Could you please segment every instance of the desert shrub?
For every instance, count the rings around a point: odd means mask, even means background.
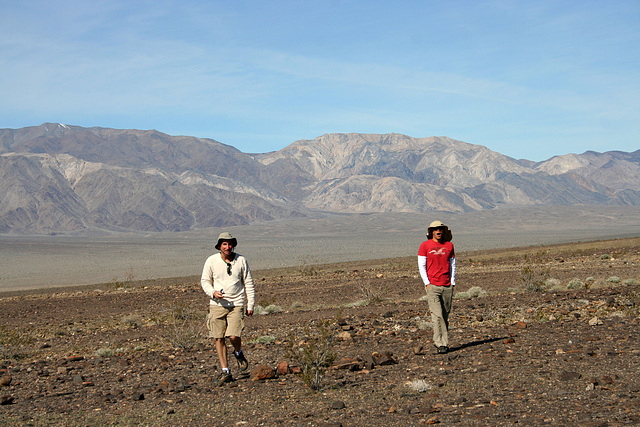
[[[296,300],[291,303],[290,309],[295,311],[296,310],[301,310],[303,307],[304,309],[304,304],[300,301]]]
[[[411,391],[419,393],[425,392],[431,390],[433,387],[433,385],[424,380],[420,379],[421,380],[414,380],[409,383],[408,382],[408,387]]]
[[[610,287],[614,285],[615,284],[606,281],[600,280],[595,280],[595,278],[593,282],[586,282],[588,285],[589,289],[598,289]]]
[[[300,274],[303,276],[313,276],[317,274],[316,266],[312,264],[317,264],[317,261],[315,262],[305,258],[306,259],[302,260],[302,264],[300,268]]]
[[[95,351],[96,356],[104,358],[113,356],[115,353],[112,349],[105,347],[99,349]]]
[[[275,304],[270,304],[269,306],[263,307],[257,304],[254,308],[254,314],[259,315],[267,315],[273,313],[279,313],[283,311],[283,309],[279,306]]]
[[[367,301],[367,305],[380,302],[384,300],[384,296],[387,292],[386,287],[379,287],[376,289],[370,281],[368,282],[360,282],[358,286],[359,286],[360,293],[364,300]]]
[[[423,330],[431,329],[433,327],[432,323],[423,319],[419,317],[417,317],[414,319],[416,323],[418,329]]]
[[[272,336],[266,335],[267,336],[262,336],[257,339],[256,342],[260,344],[267,344],[272,343],[276,341],[276,338]]]
[[[111,285],[116,289],[126,289],[130,287],[135,279],[135,275],[133,272],[133,268],[131,268],[126,274],[125,272],[124,278],[121,280],[117,278],[113,279]]]
[[[625,285],[629,286],[638,284],[637,280],[630,278],[631,279],[626,279],[622,282],[624,286]]]
[[[612,276],[608,278],[607,281],[611,283],[620,283],[621,281],[622,280],[618,277],[616,276]]]
[[[199,344],[204,336],[206,315],[202,312],[195,310],[189,305],[176,303],[172,305],[164,311],[157,321],[162,326],[165,340],[171,345],[176,348],[191,349]]]
[[[600,257],[600,259],[605,260],[609,259],[612,257],[608,254],[602,254]]]
[[[288,358],[301,367],[301,377],[304,383],[313,390],[320,390],[322,381],[327,369],[333,362],[336,356],[333,350],[333,346],[335,339],[335,331],[333,330],[331,321],[320,321],[315,324],[315,327],[308,327],[304,329],[304,337],[301,339],[291,335],[289,337],[289,345],[286,353]]]
[[[544,283],[545,288],[551,290],[557,290],[561,289],[562,282],[558,279],[554,278],[548,278]]]
[[[488,293],[480,287],[478,286],[474,286],[467,290],[467,291],[470,295],[470,296],[474,298],[483,297],[487,295]]]
[[[454,299],[469,299],[472,297],[470,293],[468,292],[458,292],[454,294]]]
[[[18,357],[20,355],[19,350],[23,347],[32,343],[35,339],[31,334],[19,328],[10,328],[0,327],[0,354],[1,360]]]
[[[520,272],[520,276],[524,286],[524,290],[528,292],[540,292],[545,290],[545,281],[549,278],[550,268],[544,264],[543,254],[539,252],[538,254],[532,256],[528,255],[524,255],[524,264]]]
[[[580,280],[581,279],[573,278],[567,285],[567,289],[585,289],[586,287],[585,283]]]
[[[360,300],[359,300],[345,304],[345,307],[360,307],[369,305],[370,302],[368,300],[364,299]]]
[[[626,309],[624,310],[626,315],[630,317],[635,317],[640,316],[640,291],[636,290],[628,294],[628,302],[626,302]]]
[[[130,314],[132,315],[127,315],[122,317],[121,322],[122,324],[133,328],[137,328],[141,326],[142,324],[142,319],[140,315],[134,314]]]

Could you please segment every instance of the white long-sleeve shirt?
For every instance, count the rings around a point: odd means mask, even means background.
[[[236,253],[234,259],[231,263],[231,275],[227,271],[227,264],[222,258],[221,253],[210,256],[205,262],[201,278],[201,286],[206,294],[210,297],[210,304],[227,307],[240,306],[245,306],[245,292],[246,294],[247,311],[253,311],[255,303],[255,292],[254,285],[250,269],[248,263],[244,257]],[[213,297],[213,294],[217,290],[222,291],[225,297],[218,299]]]

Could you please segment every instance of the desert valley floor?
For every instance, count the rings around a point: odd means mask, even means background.
[[[245,375],[234,370],[235,381],[222,387],[214,386],[219,370],[212,343],[201,335],[207,300],[198,283],[198,275],[155,280],[121,280],[81,287],[5,293],[0,300],[0,418],[3,425],[300,425],[321,426],[492,425],[611,426],[640,424],[640,238],[630,238],[459,252],[457,295],[451,319],[452,350],[446,355],[434,355],[424,290],[417,273],[414,256],[339,263],[310,264],[255,271],[261,313],[248,318],[244,346],[251,366]],[[297,349],[316,345],[334,355],[329,367],[319,367],[317,390],[310,388],[309,377],[294,372],[309,362]]]

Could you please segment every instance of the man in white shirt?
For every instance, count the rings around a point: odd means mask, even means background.
[[[241,349],[241,334],[244,327],[244,309],[246,292],[246,315],[252,316],[255,302],[255,290],[249,265],[243,256],[234,252],[238,240],[226,231],[219,235],[216,247],[220,252],[209,257],[205,263],[201,279],[201,285],[204,291],[210,298],[209,313],[207,317],[207,325],[210,337],[215,339],[216,349],[222,370],[217,385],[221,386],[233,380],[228,364],[227,355],[226,337],[228,337],[233,347],[238,366],[242,372],[248,368],[248,362]]]

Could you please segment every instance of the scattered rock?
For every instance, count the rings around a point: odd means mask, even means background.
[[[346,406],[344,402],[342,401],[334,401],[333,403],[332,401],[331,408],[333,410],[340,410],[345,408]]]
[[[594,317],[588,321],[589,325],[592,326],[603,325],[603,321],[597,317]]]
[[[334,369],[344,369],[352,371],[357,371],[362,369],[364,363],[356,359],[350,358],[342,358],[336,363],[331,367]]]
[[[600,382],[601,382],[608,385],[614,384],[614,382],[615,382],[613,378],[609,376],[603,376],[600,378]]]
[[[579,373],[570,371],[563,371],[559,376],[559,380],[561,381],[565,381],[576,380],[581,378],[581,376]]]
[[[9,375],[2,375],[4,376],[0,377],[0,387],[7,386],[9,386],[10,385],[12,381],[12,377]]]
[[[517,329],[526,329],[528,324],[522,321],[518,321],[515,326],[516,326]]]
[[[350,342],[354,341],[353,340],[353,338],[350,332],[344,331],[337,335],[337,339],[341,341]]]
[[[287,361],[281,361],[277,366],[277,368],[276,368],[279,375],[286,375],[290,373],[291,373],[291,369]]]
[[[13,396],[1,396],[0,399],[0,405],[8,405],[13,404],[15,400]]]
[[[265,365],[259,365],[251,371],[250,377],[252,381],[257,381],[275,378],[276,376],[276,371],[270,367]]]
[[[392,354],[391,352],[379,353],[376,352],[372,354],[373,359],[376,365],[382,366],[389,365],[397,364],[398,363],[394,358],[393,360]]]
[[[364,367],[369,370],[374,369],[375,365],[375,361],[372,355],[365,355],[363,358]]]

